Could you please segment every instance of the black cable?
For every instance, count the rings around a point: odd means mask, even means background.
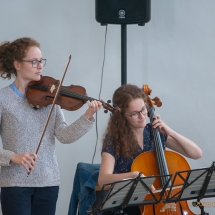
[[[99,97],[99,101],[100,99],[101,94],[103,79],[103,74],[104,70],[105,56],[106,44],[107,30],[107,26],[109,25],[106,25],[105,36],[104,51],[104,55],[102,68],[101,81],[100,86]],[[92,161],[92,165],[95,157],[97,147],[98,139],[98,132],[97,117],[97,111],[96,114],[96,143],[93,156]]]

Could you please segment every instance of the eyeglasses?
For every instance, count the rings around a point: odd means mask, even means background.
[[[142,115],[147,113],[147,106],[145,105],[142,109],[141,111],[137,111],[130,114],[125,113],[125,115],[127,115],[133,119],[133,120],[137,120],[140,114],[142,114]]]
[[[20,61],[26,62],[30,62],[31,63],[33,68],[37,68],[40,62],[41,65],[42,63],[43,68],[44,67],[46,63],[46,59],[41,59],[40,61],[36,59],[32,60],[22,60]]]

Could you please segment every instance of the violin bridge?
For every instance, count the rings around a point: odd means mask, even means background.
[[[167,209],[171,209],[170,210],[175,212],[176,210],[176,204],[174,203],[169,203],[165,204],[165,206],[159,211],[162,212],[166,212]]]
[[[53,93],[56,88],[55,85],[52,85],[50,89],[51,93]]]

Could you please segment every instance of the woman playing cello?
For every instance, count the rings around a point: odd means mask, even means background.
[[[137,171],[131,172],[131,165],[135,158],[142,153],[147,151],[154,150],[154,145],[152,133],[152,127],[159,130],[163,148],[167,147],[189,158],[196,159],[200,158],[202,155],[202,151],[194,142],[179,134],[164,123],[159,115],[154,115],[155,120],[153,121],[152,125],[146,123],[147,117],[147,96],[141,89],[134,85],[127,84],[118,88],[114,93],[112,101],[120,108],[121,112],[118,114],[114,114],[110,119],[104,136],[102,151],[102,159],[98,182],[100,186],[127,178],[134,178],[138,176],[139,172]],[[129,207],[124,210],[124,212],[129,215],[140,214],[139,207]],[[105,212],[104,215],[114,214],[111,212]],[[151,164],[148,163],[143,165],[149,166]]]

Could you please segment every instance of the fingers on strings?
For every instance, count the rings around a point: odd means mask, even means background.
[[[93,100],[91,101],[87,101],[88,106],[93,109],[97,109],[96,110],[100,109],[100,108],[102,105],[103,104],[99,101]]]

